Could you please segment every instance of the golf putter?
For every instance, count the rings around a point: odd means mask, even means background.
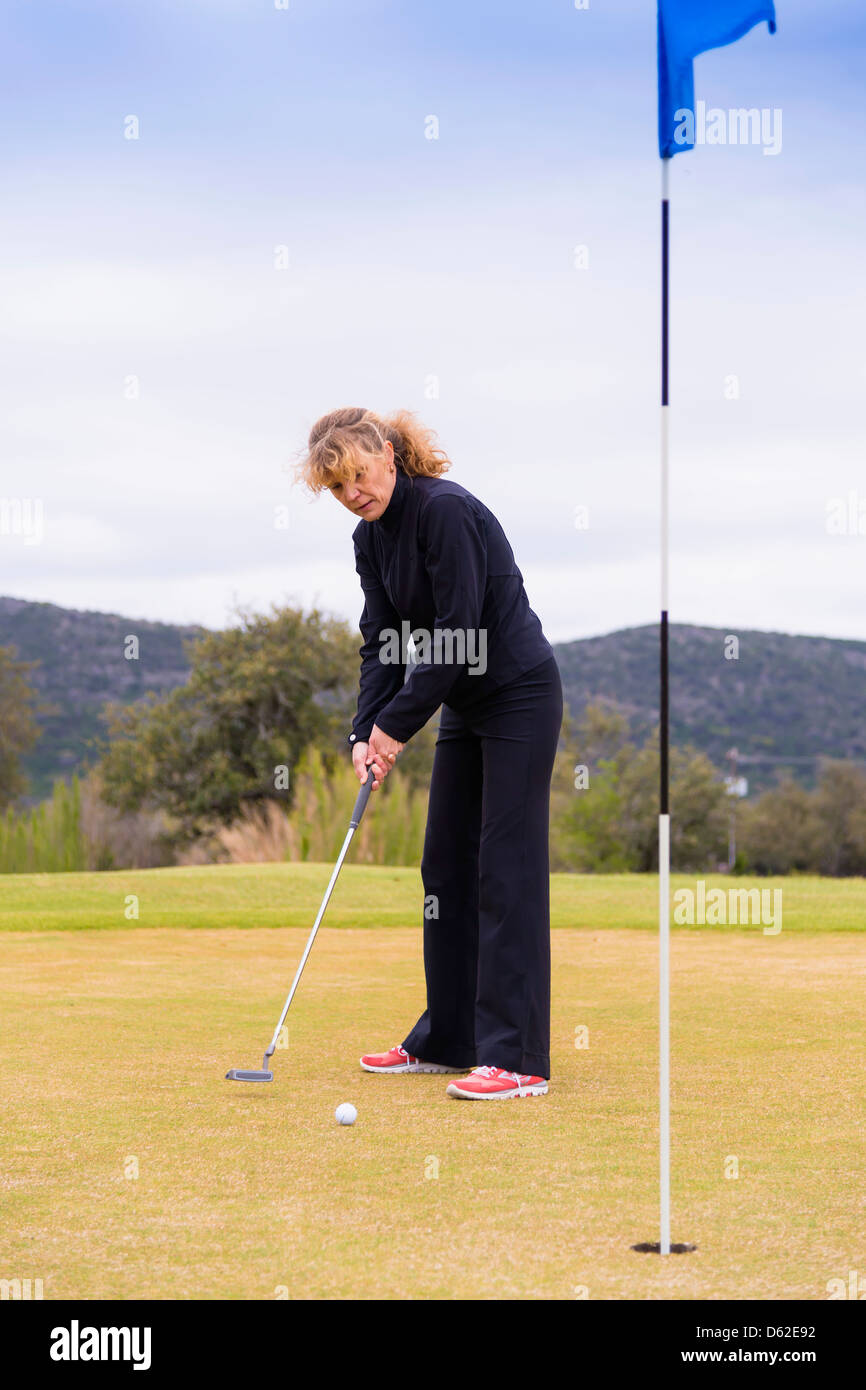
[[[226,1073],[226,1079],[250,1082],[271,1082],[274,1074],[267,1064],[274,1053],[279,1036],[333,890],[353,836],[361,820],[370,797],[374,780],[371,770],[371,765],[367,764],[368,777],[365,783],[360,787],[346,836],[336,864],[314,923],[290,990],[270,1043],[264,1055],[262,1069],[258,1070],[232,1069]]]

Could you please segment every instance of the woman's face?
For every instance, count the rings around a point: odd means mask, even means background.
[[[354,514],[368,521],[380,518],[388,506],[394,487],[396,478],[393,446],[387,441],[383,452],[378,455],[358,455],[354,478],[345,483],[337,483],[329,489],[339,502]]]

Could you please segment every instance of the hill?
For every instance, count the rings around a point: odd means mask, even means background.
[[[87,761],[90,740],[105,733],[99,711],[107,701],[132,702],[151,690],[162,694],[187,680],[189,668],[183,645],[204,629],[125,618],[117,615],[68,609],[52,604],[0,597],[0,646],[14,646],[20,659],[39,663],[28,678],[49,710],[38,717],[43,735],[24,764],[31,782],[30,799],[40,799],[49,793],[55,778],[79,768]],[[138,638],[138,659],[127,659],[124,654],[127,637]]]
[[[820,756],[866,761],[866,642],[751,631],[728,634],[725,630],[675,624],[670,629],[671,733],[673,743],[692,743],[721,767],[732,744],[740,751],[740,771],[749,778],[750,792],[769,786],[786,768],[808,785],[812,783]],[[649,625],[555,646],[566,699],[572,714],[578,716],[587,703],[603,700],[614,704],[627,716],[636,736],[649,732],[658,720],[658,627]],[[738,637],[738,659],[725,659],[726,637]]]
[[[811,785],[820,756],[866,761],[866,642],[741,630],[738,659],[725,659],[725,630],[674,624],[670,631],[672,741],[695,744],[721,768],[729,748],[736,745],[753,793],[771,784],[786,768]],[[186,680],[189,669],[184,644],[205,630],[8,598],[0,598],[0,646],[14,646],[22,659],[39,662],[30,680],[51,710],[40,717],[44,735],[26,762],[34,799],[47,794],[55,777],[83,766],[91,739],[103,732],[99,713],[106,701],[130,702],[152,690],[161,695]],[[607,701],[623,711],[638,739],[651,731],[658,718],[658,629],[650,625],[555,645],[568,708],[578,718],[588,702]],[[127,637],[138,637],[139,657],[130,661],[124,654]]]

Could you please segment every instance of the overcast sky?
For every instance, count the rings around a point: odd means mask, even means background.
[[[315,418],[338,405],[413,409],[438,430],[458,480],[500,516],[549,637],[559,641],[657,620],[658,601],[658,427],[659,165],[656,140],[655,6],[648,0],[470,0],[242,0],[9,0],[0,23],[3,50],[0,316],[3,533],[0,537],[0,593],[146,618],[224,626],[236,605],[315,604],[356,621],[361,605],[350,540],[354,520],[327,495],[311,503],[288,472]],[[866,638],[866,310],[863,275],[866,147],[863,86],[866,11],[851,0],[779,0],[777,35],[762,27],[696,62],[696,95],[710,107],[781,111],[781,148],[704,144],[672,162],[672,621]],[[42,507],[43,535],[20,533],[14,505]],[[841,536],[826,529],[834,498],[854,508]]]

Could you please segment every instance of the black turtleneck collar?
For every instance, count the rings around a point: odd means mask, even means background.
[[[407,497],[412,490],[412,481],[405,473],[401,467],[397,464],[394,488],[386,510],[374,523],[381,526],[388,534],[394,534],[399,528]]]

